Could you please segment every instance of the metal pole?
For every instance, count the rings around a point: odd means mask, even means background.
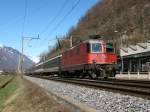
[[[150,71],[148,71],[148,77],[149,75],[148,79],[150,80]]]
[[[121,33],[116,30],[113,32],[118,33],[119,33],[120,39],[121,43],[120,41],[121,47],[120,45],[121,49],[123,47],[122,43],[123,44],[122,42]],[[123,56],[121,56],[121,57],[121,69],[122,73],[124,69]],[[126,34],[126,31],[125,32]]]
[[[72,36],[70,36],[70,47],[72,47]]]
[[[30,38],[31,40],[34,39],[40,39],[38,34],[38,38],[27,37],[23,37],[23,35],[21,39],[22,43],[22,48],[21,61],[20,65],[21,73],[21,78],[23,75],[24,71],[23,67],[24,59],[24,39],[26,38]]]
[[[21,70],[20,72],[20,68],[21,60],[20,62],[21,58],[21,54],[19,53],[18,66],[18,74],[20,74]]]
[[[23,58],[24,46],[24,41],[23,43],[24,39],[22,36],[22,48],[21,61],[21,65],[20,63],[21,69],[21,77],[23,74]]]
[[[122,62],[121,60],[122,64],[122,73],[124,69],[123,57],[122,55],[121,58]],[[123,47],[122,43],[121,32],[120,34],[121,45],[121,49]]]

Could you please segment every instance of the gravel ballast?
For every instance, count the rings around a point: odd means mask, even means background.
[[[147,100],[142,98],[126,95],[121,94],[117,93],[110,92],[102,90],[81,86],[65,83],[42,79],[26,76],[23,77],[31,81],[48,90],[58,94],[59,93],[60,95],[70,97],[81,102],[82,103],[84,103],[89,106],[96,109],[97,111],[98,112],[150,112],[150,100]]]

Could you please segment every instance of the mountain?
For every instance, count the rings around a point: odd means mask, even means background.
[[[104,39],[107,40],[113,40],[113,41],[117,50],[118,49],[120,48],[121,39],[124,46],[127,46],[131,44],[135,44],[139,42],[144,42],[149,39],[150,39],[150,0],[100,0],[98,3],[89,10],[88,11],[85,16],[82,17],[76,26],[71,29],[68,34],[68,37],[73,36],[74,36],[73,40],[74,44],[78,43],[81,40],[85,40],[91,37],[87,36],[92,34],[92,35],[97,33],[101,34]]]
[[[99,2],[89,9],[86,14],[82,17],[80,19],[77,25],[72,27],[64,37],[64,38],[68,39],[72,36],[73,40],[72,38],[73,45],[75,45],[80,42],[91,38],[92,37],[88,35],[91,35],[100,34],[103,39],[107,41],[107,40],[112,41],[117,52],[119,55],[119,48],[123,45],[122,47],[125,47],[129,45],[138,43],[139,42],[144,42],[150,39],[150,0],[99,0]],[[58,54],[59,52],[69,48],[69,42],[64,39],[62,41],[61,39],[61,51],[59,47],[60,45],[58,44],[53,48],[55,49],[50,49],[48,53],[44,57],[48,58]],[[43,57],[43,54],[41,54],[41,57]]]
[[[21,54],[20,52],[15,49],[13,49],[13,48],[2,45],[0,45],[0,70],[13,71],[14,71],[18,69],[18,65],[19,57]],[[24,61],[23,68],[26,69],[30,67],[34,64],[36,64],[26,56],[24,54]]]

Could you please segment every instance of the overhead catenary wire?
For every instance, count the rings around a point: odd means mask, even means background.
[[[49,18],[50,20],[48,23],[38,35],[40,36],[40,39],[42,35],[47,31],[51,24],[52,24],[58,19],[56,18],[60,18],[59,17],[62,13],[64,10],[64,9],[66,6],[69,0],[65,0],[59,9],[56,15],[51,19],[50,18],[52,17]],[[53,41],[57,39],[52,39],[49,41]],[[47,40],[47,38],[44,38],[43,41]],[[40,45],[42,42],[41,40]],[[49,42],[48,41],[48,43],[49,43]]]
[[[52,32],[56,30],[57,30],[57,29],[64,21],[72,12],[78,5],[80,2],[80,0],[77,0],[77,1],[71,8],[63,17],[57,24],[51,31]],[[49,41],[57,40],[58,39],[54,38]],[[43,39],[46,40],[48,38]]]
[[[56,18],[60,18],[59,17],[62,13],[65,7],[69,0],[65,0],[61,7],[57,13],[48,23],[45,27],[41,32],[42,33],[38,33],[41,35],[45,33],[46,31],[46,29],[47,31],[51,24],[52,24],[58,19]]]
[[[21,70],[21,73],[23,73],[23,55],[24,57],[23,52],[23,38],[25,26],[26,19],[27,13],[27,0],[25,0],[25,5],[24,14],[22,26],[21,38],[22,42],[22,47],[21,51],[22,49],[22,54],[19,55],[18,69],[19,74]]]
[[[72,12],[77,6],[80,2],[80,0],[78,0],[71,8],[63,17],[57,24],[51,31],[53,33],[56,29],[57,31],[57,29],[64,21]],[[55,39],[51,39],[53,40],[57,40],[56,37]],[[46,40],[48,38],[43,39]],[[49,41],[50,41],[50,40],[49,39]]]
[[[23,36],[25,28],[25,25],[27,13],[27,6],[28,2],[29,1],[25,0],[25,7],[23,20],[22,29],[22,36]]]
[[[23,14],[23,16],[19,16],[14,18],[15,19],[11,19],[11,21],[9,21],[6,23],[0,24],[0,30],[2,27],[6,27],[10,25],[8,24],[14,24],[19,22],[20,21],[25,21],[23,20],[24,16]],[[32,15],[29,16],[31,17],[35,15],[33,14],[35,14],[41,10],[45,5],[46,4],[47,5],[44,1],[44,5],[42,5],[42,6],[35,9],[34,10]],[[46,1],[47,0],[45,0],[45,1]]]
[[[80,2],[80,0],[78,0],[72,7],[66,14],[66,15],[63,16],[63,17],[58,23],[51,31],[52,33],[57,30],[57,29],[64,21],[72,12],[77,6]]]

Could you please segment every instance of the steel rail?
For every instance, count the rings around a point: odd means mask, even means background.
[[[126,80],[96,80],[84,79],[68,78],[50,77],[52,78],[48,77],[38,76],[32,76],[35,77],[41,78],[54,81],[64,82],[67,83],[76,84],[82,86],[86,86],[94,88],[98,88],[98,89],[102,88],[105,89],[109,89],[113,91],[115,90],[119,90],[119,92],[127,93],[127,94],[131,93],[131,95],[136,95],[137,97],[137,95],[145,98],[145,97],[149,99],[150,99],[150,81],[146,81],[146,83],[141,83],[144,81],[140,81],[136,80],[137,81],[132,80],[134,81],[130,80],[132,81]]]
[[[131,86],[136,86],[144,88],[150,88],[150,82],[148,83],[149,82],[145,83],[144,83],[140,81],[138,82],[139,81],[134,82],[136,81],[131,82],[133,81],[123,80],[124,81],[118,80],[95,80],[81,79],[70,79],[73,80],[83,81],[90,82],[99,83],[103,83],[115,85],[117,84],[118,85]]]
[[[131,83],[126,82],[128,83],[122,82],[123,83],[119,82],[105,81],[96,81],[90,80],[70,79],[53,79],[49,78],[49,80],[59,81],[63,82],[76,84],[81,85],[93,87],[100,88],[104,88],[108,89],[117,90],[125,92],[128,92],[138,95],[146,96],[149,100],[150,98],[150,84],[144,84],[144,85],[137,82],[135,84],[135,82],[133,83],[129,82]]]

